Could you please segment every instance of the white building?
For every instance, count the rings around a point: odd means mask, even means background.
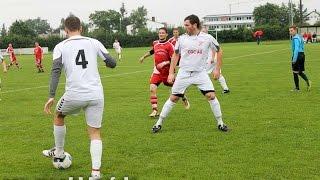
[[[308,20],[307,21],[308,24],[313,25],[317,22],[320,21],[320,13],[315,10],[311,12],[307,15]]]
[[[160,28],[165,27],[168,25],[165,23],[156,22],[154,17],[153,16],[151,20],[147,20],[146,25],[146,27],[149,31],[154,32],[158,31]],[[134,34],[133,24],[129,25],[126,27],[127,31],[127,34],[131,35]]]
[[[240,27],[244,27],[249,28],[249,29],[254,27],[254,18],[252,13],[238,13],[234,14],[228,14],[212,15],[208,15],[203,18],[203,25],[209,28],[209,31],[220,31],[225,30],[236,29]]]

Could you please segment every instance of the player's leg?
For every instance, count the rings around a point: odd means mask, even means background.
[[[305,55],[303,53],[299,53],[298,59],[297,61],[299,68],[299,73],[298,73],[300,77],[304,80],[305,80],[306,83],[308,87],[308,91],[312,90],[311,89],[311,82],[308,78],[306,74],[304,73],[305,69]]]
[[[191,85],[190,76],[191,75],[187,73],[182,71],[179,71],[176,78],[175,82],[173,85],[172,90],[172,94],[166,102],[163,107],[158,120],[154,126],[153,126],[152,130],[154,133],[158,132],[162,128],[164,120],[168,117],[169,114],[172,110],[175,105],[178,101],[180,97],[183,97],[183,93],[184,95],[186,89]]]
[[[215,92],[214,87],[211,81],[209,75],[204,72],[202,72],[198,74],[198,75],[195,83],[202,93],[207,99],[210,105],[212,111],[217,122],[217,126],[219,130],[224,131],[228,131],[228,129],[226,125],[224,123],[222,119],[222,114],[220,104],[216,96],[215,97]]]
[[[225,77],[221,74],[220,73],[220,78],[219,76],[218,80],[220,84],[223,89],[223,93],[229,93],[230,91],[228,86],[227,85]]]
[[[15,55],[11,58],[13,59],[13,63],[19,70],[20,68],[19,64]]]
[[[150,113],[149,117],[155,117],[159,115],[158,108],[158,103],[157,92],[157,88],[161,83],[162,82],[161,78],[159,74],[155,74],[153,73],[150,79],[150,102],[152,110],[151,115]]]
[[[0,63],[2,64],[3,68],[3,72],[6,73],[7,72],[7,68],[6,63],[4,60],[5,59],[0,59]],[[1,58],[1,57],[0,56],[0,58]]]
[[[121,50],[119,50],[118,55],[119,60],[121,60],[122,57]]]
[[[294,62],[296,63],[292,63],[292,68],[293,76],[295,87],[295,88],[290,91],[298,91],[300,90],[299,83],[299,76],[298,78],[299,71],[299,67],[298,62]]]
[[[37,58],[35,61],[35,65],[38,70],[38,73],[41,73],[39,62],[39,60]]]
[[[156,84],[150,84],[150,101],[152,109],[152,113],[148,116],[153,117],[155,117],[159,115],[158,110],[158,104],[157,91],[158,85]]]
[[[163,74],[165,75],[161,74],[163,84],[166,86],[171,87],[174,85],[172,84],[170,84],[167,80],[169,73],[169,69],[167,69],[168,73]],[[184,94],[181,95],[182,102],[185,108],[186,109],[190,109],[190,102],[188,100],[187,96]]]
[[[51,149],[43,151],[43,155],[47,156],[48,157],[58,158],[63,158],[65,157],[64,152],[64,148],[66,131],[66,127],[64,122],[64,118],[68,115],[72,114],[76,114],[82,109],[80,108],[84,105],[80,102],[78,101],[69,101],[62,97],[58,102],[56,108],[56,114],[54,118],[54,128],[53,134],[54,132],[55,147]]]
[[[90,139],[90,151],[92,163],[92,171],[91,173],[92,177],[96,178],[100,178],[101,161],[102,157],[102,143],[100,130],[102,122],[104,106],[104,100],[102,99],[103,100],[98,100],[90,101],[87,107],[84,108],[87,123],[88,127],[88,132]]]

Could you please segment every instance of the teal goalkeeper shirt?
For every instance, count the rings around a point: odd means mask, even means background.
[[[304,52],[304,42],[301,36],[297,34],[292,38],[292,61],[294,64],[297,60],[299,51],[300,52]]]

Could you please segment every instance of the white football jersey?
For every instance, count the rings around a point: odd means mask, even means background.
[[[202,71],[206,70],[207,61],[208,59],[208,55],[211,50],[218,51],[219,49],[219,44],[214,37],[208,34],[201,32],[197,35],[195,35],[191,36],[187,34],[181,36],[177,42],[175,48],[176,52],[178,50],[181,56],[180,63],[179,65],[181,70],[188,71]]]
[[[113,48],[117,50],[121,50],[121,47],[119,42],[114,42],[113,44]]]
[[[100,76],[98,70],[97,55],[104,59],[106,54],[108,54],[108,52],[101,42],[95,39],[90,38],[81,36],[73,36],[58,44],[54,49],[53,54],[53,60],[61,58],[62,63],[66,78],[65,92],[64,97],[69,100],[80,100],[84,101],[100,99],[104,98],[103,92],[103,88],[101,82]]]

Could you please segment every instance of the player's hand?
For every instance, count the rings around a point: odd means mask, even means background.
[[[219,79],[220,75],[220,69],[215,69],[213,73],[213,77],[215,80]]]
[[[51,112],[51,108],[54,102],[54,98],[49,98],[49,99],[45,105],[44,108],[44,112],[48,114],[53,114]]]
[[[167,78],[168,83],[173,84],[175,78],[175,74],[174,73],[170,73],[168,76],[168,80]]]

